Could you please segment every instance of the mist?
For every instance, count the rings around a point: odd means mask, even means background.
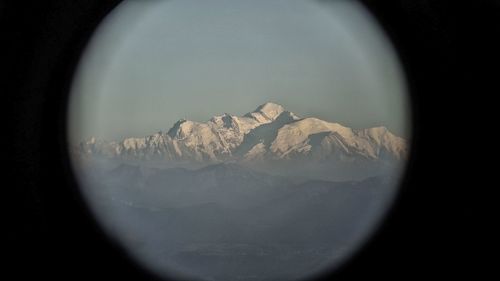
[[[312,179],[298,179],[267,174],[234,164],[225,163],[209,165],[197,169],[175,168],[155,168],[106,160],[88,160],[79,164],[80,178],[85,187],[84,193],[90,200],[91,208],[112,236],[119,241],[138,258],[138,262],[164,276],[184,280],[302,280],[338,267],[358,246],[361,241],[373,230],[395,193],[397,178],[391,178],[390,173],[357,181],[338,182]]]
[[[138,264],[161,277],[177,280],[259,281],[304,280],[335,269],[347,261],[377,229],[392,204],[409,155],[410,137],[408,103],[404,74],[388,39],[368,12],[356,1],[258,0],[254,1],[226,0],[198,1],[125,1],[103,22],[86,49],[73,82],[68,114],[69,150],[82,195],[101,226]]]

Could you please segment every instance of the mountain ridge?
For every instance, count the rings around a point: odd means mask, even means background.
[[[136,138],[126,138],[121,141],[104,141],[93,138],[81,143],[76,150],[79,155],[103,157],[110,159],[146,161],[151,160],[158,160],[170,162],[201,163],[210,164],[230,161],[250,164],[287,162],[292,163],[304,161],[321,163],[328,162],[337,163],[379,162],[398,161],[406,159],[408,152],[406,140],[395,135],[383,126],[364,129],[352,129],[338,123],[330,122],[313,117],[301,118],[279,104],[268,102],[259,106],[253,111],[241,116],[226,113],[215,116],[205,122],[200,122],[180,119],[166,132],[159,132],[148,136]]]

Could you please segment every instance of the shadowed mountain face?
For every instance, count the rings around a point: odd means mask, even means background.
[[[260,106],[255,110],[242,116],[226,114],[214,117],[204,123],[196,122],[182,119],[177,122],[165,133],[161,132],[142,138],[127,138],[121,141],[108,142],[92,138],[80,144],[75,154],[79,157],[104,158],[132,162],[145,162],[158,161],[170,167],[175,166],[193,167],[230,161],[258,170],[286,176],[303,177],[311,177],[327,180],[357,180],[389,172],[401,165],[407,156],[407,145],[405,140],[396,136],[383,127],[355,130],[341,125],[314,118],[301,118],[277,104],[267,103]]]

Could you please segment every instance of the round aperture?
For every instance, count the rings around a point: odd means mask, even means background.
[[[410,131],[408,96],[401,65],[391,44],[375,20],[362,5],[354,1],[274,0],[212,0],[130,1],[122,3],[103,21],[83,54],[72,85],[68,114],[69,152],[82,195],[102,228],[126,250],[140,265],[165,278],[183,280],[302,280],[335,269],[350,257],[376,229],[393,201],[408,158]]]

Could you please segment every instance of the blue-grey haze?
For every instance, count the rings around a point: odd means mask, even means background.
[[[407,98],[403,74],[392,47],[368,13],[352,1],[333,1],[329,5],[311,0],[225,0],[133,1],[129,0],[123,2],[102,24],[86,51],[74,81],[69,113],[70,139],[75,142],[94,135],[107,139],[119,139],[129,136],[144,136],[161,130],[166,131],[180,118],[203,121],[223,112],[241,115],[268,101],[276,102],[300,116],[312,116],[357,128],[362,128],[383,125],[400,136],[409,136]]]

